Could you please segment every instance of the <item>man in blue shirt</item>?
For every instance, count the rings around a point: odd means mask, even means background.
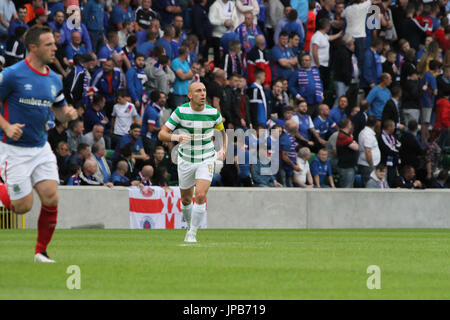
[[[386,103],[391,97],[391,93],[388,88],[392,82],[391,76],[387,73],[383,73],[380,77],[380,83],[376,86],[371,89],[366,99],[370,106],[368,114],[370,116],[376,116],[377,120],[381,122],[382,116],[382,112]]]
[[[92,77],[91,83],[91,87],[97,88],[99,94],[103,95],[106,99],[106,103],[114,103],[115,98],[115,94],[118,90],[118,89],[123,87],[124,80],[120,71],[120,69],[114,67],[114,61],[109,57],[102,66],[102,67],[97,70]]]
[[[339,124],[342,118],[347,118],[346,111],[347,106],[348,108],[348,100],[346,96],[341,96],[339,99],[338,104],[337,106],[332,108],[330,112],[330,120],[336,124]]]
[[[324,148],[319,150],[316,158],[312,162],[310,168],[311,174],[313,177],[315,187],[318,188],[328,187],[335,188],[334,180],[332,174],[332,169],[330,164],[328,160],[328,151]],[[327,178],[328,176],[328,182]]]
[[[147,154],[152,154],[157,144],[158,140],[157,136],[161,127],[160,120],[161,109],[165,106],[166,102],[166,95],[158,90],[153,90],[150,96],[151,101],[152,101],[150,105],[146,107],[142,118],[142,122],[141,135],[143,139],[144,144],[144,148]]]
[[[145,56],[139,53],[135,55],[135,65],[131,68],[127,70],[126,74],[126,78],[127,90],[131,97],[134,104],[138,110],[141,108],[142,100],[142,96],[144,92],[144,85],[148,80],[147,76],[143,70],[145,66]]]
[[[82,37],[81,39],[81,34],[78,32],[73,32],[71,35],[71,39],[70,43],[66,46],[65,51],[66,55],[65,60],[64,62],[68,65],[72,66],[74,63],[73,59],[75,55],[82,55],[87,53],[87,52],[86,48],[81,45]]]
[[[92,46],[92,50],[97,53],[99,49],[104,46],[103,34],[104,26],[104,19],[105,15],[104,8],[104,4],[103,0],[88,0],[84,7],[82,21],[86,25],[91,41]]]
[[[164,34],[162,35],[164,36],[160,38],[156,41],[155,46],[156,46],[160,45],[164,47],[167,56],[172,60],[175,58],[172,51],[171,40],[174,38],[175,34],[175,29],[174,27],[170,25],[166,25],[163,29]]]
[[[111,176],[111,181],[114,185],[115,186],[128,186],[137,185],[140,183],[136,180],[130,181],[130,180],[126,175],[128,172],[128,166],[127,162],[122,160],[117,163],[117,165],[116,169],[112,175]]]
[[[367,94],[369,90],[376,86],[381,75],[382,71],[382,66],[379,53],[383,47],[383,40],[380,38],[373,39],[370,47],[365,50],[364,55],[362,70],[361,75],[360,88],[363,88]]]
[[[280,149],[280,158],[282,167],[280,169],[280,179],[283,186],[293,187],[293,180],[294,170],[301,171],[297,163],[296,146],[296,141],[295,136],[298,131],[298,125],[295,121],[291,120],[287,120],[285,123],[285,128],[282,134],[279,139]]]
[[[426,72],[421,80],[420,79],[419,87],[422,91],[420,102],[421,112],[422,125],[421,132],[422,143],[426,143],[429,135],[429,125],[431,121],[431,117],[433,108],[435,104],[435,100],[438,93],[438,90],[436,77],[438,73],[440,63],[436,60],[431,60],[429,63],[429,71]]]
[[[119,158],[122,148],[126,145],[131,143],[133,146],[133,150],[132,157],[136,160],[149,160],[150,158],[146,153],[144,149],[141,134],[141,127],[138,123],[133,123],[130,127],[129,133],[124,135],[121,139],[116,147],[115,151],[113,155],[113,163]]]
[[[189,55],[189,49],[185,46],[181,46],[179,50],[179,57],[173,60],[171,67],[174,72],[176,76],[175,81],[173,85],[173,94],[171,104],[173,105],[169,106],[174,109],[189,100],[187,96],[188,92],[189,82],[193,77],[193,73],[190,68],[187,58]]]
[[[322,139],[327,140],[332,133],[336,131],[337,127],[337,125],[330,117],[330,111],[328,105],[324,104],[320,104],[322,105],[319,105],[319,115],[313,120],[314,126],[316,131]]]
[[[293,71],[293,69],[298,63],[298,61],[291,49],[288,46],[289,36],[286,32],[282,31],[280,34],[278,44],[273,47],[271,51],[272,80],[273,80],[281,76],[282,76],[288,79]]]
[[[305,99],[308,104],[308,114],[315,116],[317,113],[317,105],[323,101],[323,88],[318,67],[312,67],[312,57],[308,54],[304,54],[301,58],[302,67],[292,73],[289,79],[289,92],[297,99]]]
[[[258,25],[253,24],[254,18],[252,12],[246,12],[244,15],[244,19],[245,19],[243,23],[237,27],[235,32],[238,34],[241,45],[245,53],[248,53],[252,49],[255,44],[255,38],[259,35],[263,35]]]
[[[57,222],[58,200],[57,188],[59,181],[56,158],[47,140],[47,133],[45,127],[52,109],[57,119],[62,122],[76,119],[78,115],[74,108],[67,105],[64,98],[62,81],[57,74],[50,70],[47,64],[52,63],[57,49],[51,28],[36,25],[28,30],[25,42],[28,50],[28,54],[26,59],[10,67],[4,69],[0,76],[0,99],[3,105],[0,116],[0,171],[7,188],[0,188],[0,201],[10,204],[8,208],[19,214],[23,214],[31,210],[33,203],[33,188],[35,189],[42,203],[40,215],[38,221],[38,234],[34,260],[38,262],[53,262],[46,253],[47,246],[51,239]]]
[[[182,10],[178,0],[156,0],[154,6],[155,10],[160,13],[161,17],[161,23],[163,26],[168,25],[173,21],[173,18],[175,14],[182,14]]]
[[[119,0],[119,3],[115,6],[114,6],[112,11],[109,23],[116,26],[118,30],[122,30],[123,28],[123,23],[125,20],[136,21],[134,12],[130,6],[129,7],[130,0]]]
[[[115,31],[110,31],[107,35],[107,44],[101,48],[98,54],[98,59],[102,65],[106,62],[107,58],[108,59],[115,53],[119,54],[123,60],[124,64],[128,70],[131,66],[130,62],[120,46],[118,45],[119,41],[119,37],[117,32]]]
[[[13,20],[10,24],[8,30],[8,35],[10,38],[15,36],[15,29],[19,26],[25,27],[27,29],[29,28],[28,24],[25,22],[25,18],[27,15],[27,8],[24,6],[20,6],[18,9],[17,14],[18,12],[18,18]]]

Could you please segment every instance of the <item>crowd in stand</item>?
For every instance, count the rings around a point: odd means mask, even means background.
[[[52,28],[57,47],[56,58],[50,68],[63,79],[65,99],[78,110],[79,119],[66,124],[50,118],[47,125],[49,142],[56,155],[62,185],[168,186],[177,183],[177,168],[171,158],[174,143],[161,143],[157,138],[159,130],[176,107],[188,101],[188,86],[201,80],[207,88],[208,104],[220,110],[226,129],[249,131],[244,140],[229,141],[236,160],[217,168],[213,181],[214,186],[237,186],[330,188],[447,188],[450,183],[445,159],[450,117],[450,6],[446,0],[233,0],[42,0],[20,1],[3,0],[0,5],[0,70],[25,58],[24,33],[34,24]],[[261,134],[265,130],[277,130],[279,137],[268,139]],[[267,175],[267,169],[274,167],[278,169]],[[272,152],[275,143],[279,152]]]

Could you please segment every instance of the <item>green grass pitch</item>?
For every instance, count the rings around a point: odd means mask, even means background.
[[[0,230],[0,299],[232,299],[450,299],[450,230],[409,229],[391,230],[236,230],[208,229],[199,231],[197,244],[183,244],[185,230],[75,230],[57,230],[48,250],[51,257],[57,260],[57,264],[36,264],[32,262],[37,230]],[[79,265],[81,273],[81,290],[70,290],[66,288],[67,268],[71,265]],[[369,265],[378,265],[381,271],[381,289],[368,290],[366,283],[371,274],[366,272]]]

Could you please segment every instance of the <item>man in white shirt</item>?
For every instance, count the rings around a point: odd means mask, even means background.
[[[370,175],[376,166],[380,163],[381,155],[376,136],[375,129],[377,121],[376,117],[370,115],[367,120],[366,126],[360,133],[358,138],[359,148],[359,154],[358,165],[362,180],[362,184],[364,187],[370,178]]]
[[[352,36],[355,40],[355,53],[358,58],[360,68],[362,67],[362,63],[365,49],[366,49],[365,43],[366,41],[366,17],[372,4],[375,5],[382,2],[379,0],[351,0],[351,4],[345,9],[341,16],[346,22],[346,33]]]
[[[128,133],[130,129],[131,124],[136,121],[138,115],[135,106],[126,100],[128,96],[126,89],[119,89],[117,96],[117,103],[113,106],[112,118],[113,136],[114,142],[118,142],[122,136]]]
[[[329,36],[328,33],[330,29],[331,24],[329,19],[323,18],[318,21],[318,30],[316,31],[311,39],[311,46],[310,50],[312,58],[313,66],[318,66],[323,86],[323,92],[326,93],[328,88],[330,76],[329,59],[330,61],[330,46],[329,42],[334,40],[342,36],[342,31],[334,35]]]
[[[309,161],[311,153],[308,147],[303,147],[298,151],[297,164],[301,170],[299,171],[294,171],[294,181],[299,187],[306,188],[313,188],[313,181],[309,165]]]

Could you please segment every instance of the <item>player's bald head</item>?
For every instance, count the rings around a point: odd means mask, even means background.
[[[192,93],[193,92],[199,88],[205,88],[205,85],[201,82],[195,82],[191,84],[190,84],[188,88],[188,93]]]

